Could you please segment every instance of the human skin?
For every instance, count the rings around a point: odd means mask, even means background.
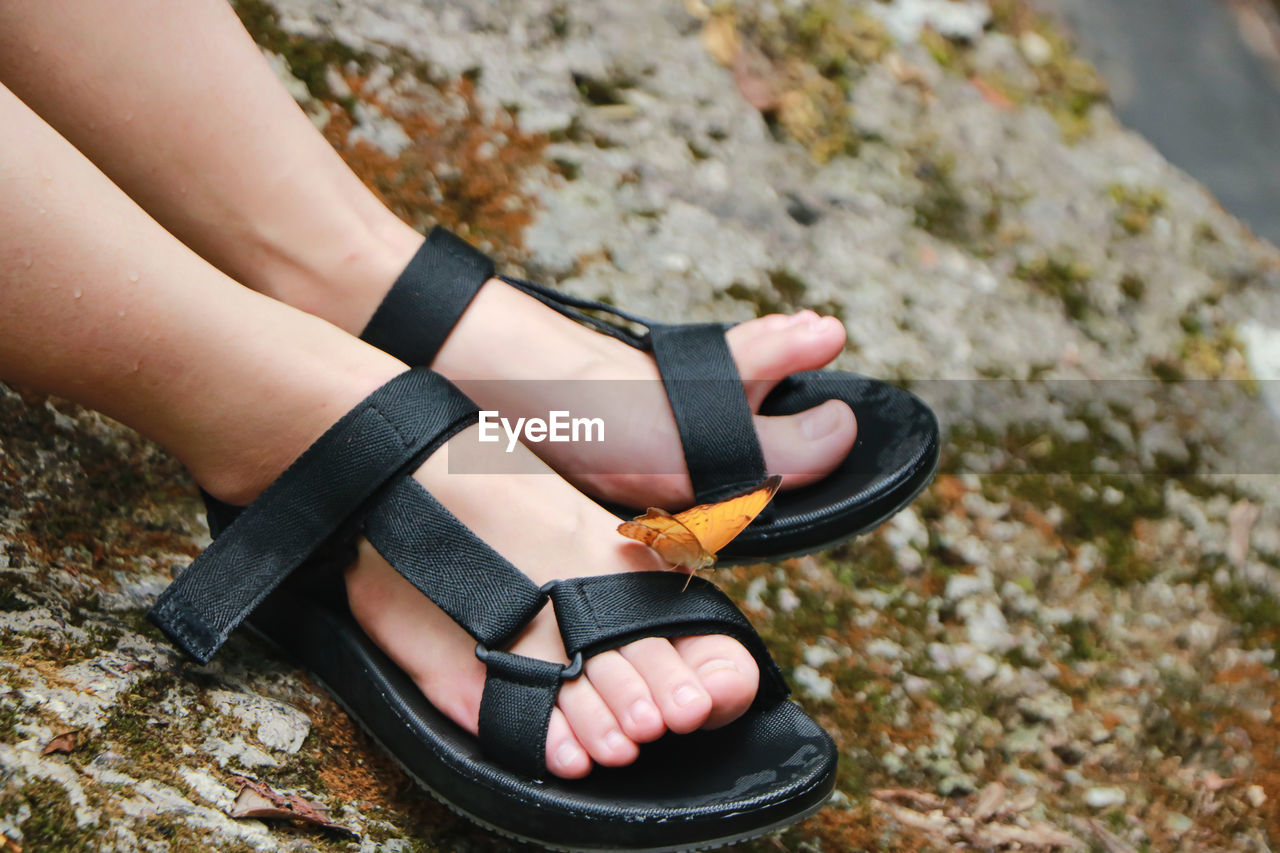
[[[45,0],[39,3],[0,3],[0,80],[91,159],[166,229],[237,281],[358,334],[423,238],[393,215],[351,172],[289,96],[225,0],[115,0]],[[495,279],[485,284],[432,366],[473,394],[480,406],[518,417],[537,417],[575,404],[571,383],[483,381],[531,379],[636,380],[625,410],[604,413],[616,432],[607,448],[584,444],[540,444],[535,450],[591,496],[641,508],[687,506],[693,498],[679,437],[651,357],[581,326]],[[728,340],[755,409],[774,385],[790,373],[822,367],[840,353],[846,336],[840,320],[804,311],[792,318],[773,314],[732,328]],[[847,455],[856,435],[854,415],[842,401],[830,401],[800,416],[755,418],[767,469],[784,476],[784,489],[821,479]],[[611,454],[625,456],[629,471],[661,472],[636,475],[618,471]]]
[[[406,366],[326,321],[243,287],[171,236],[8,90],[0,87],[0,333],[0,378],[93,407],[154,439],[185,463],[199,483],[217,497],[236,504],[249,501],[341,415]],[[584,676],[562,690],[547,739],[548,768],[559,776],[582,777],[594,763],[619,766],[634,760],[642,743],[672,731],[720,725],[742,714],[755,692],[759,672],[746,650],[726,636],[643,640],[591,658]],[[414,475],[457,517],[536,582],[581,574],[661,568],[652,551],[615,535],[616,519],[532,457],[524,461],[531,474],[467,475],[448,471],[449,444],[426,461]],[[366,546],[345,575],[352,610],[364,629],[415,681],[437,708],[474,733],[484,676],[470,637]],[[548,608],[512,646],[512,651],[553,660],[566,659]]]

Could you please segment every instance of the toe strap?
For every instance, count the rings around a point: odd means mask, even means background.
[[[790,694],[784,678],[758,634],[730,599],[712,583],[700,577],[669,571],[614,574],[570,579],[549,586],[560,632],[568,654],[588,657],[646,637],[667,637],[725,634],[739,641],[755,658],[762,678],[757,698],[773,702]]]
[[[478,735],[484,752],[514,771],[534,777],[542,777],[546,769],[545,753],[550,719],[563,679],[564,667],[551,662],[500,651],[484,652],[487,673],[479,714]]]
[[[743,383],[725,337],[725,326],[718,323],[670,325],[654,324],[649,335],[653,354],[675,418],[697,503],[710,503],[754,487],[766,479],[766,468]]]
[[[687,575],[671,572],[641,572],[577,578],[545,585],[552,600],[564,645],[573,663],[564,665],[481,647],[476,652],[488,669],[479,717],[479,738],[485,753],[514,771],[539,778],[546,773],[545,750],[550,718],[562,683],[581,675],[583,659],[643,638],[723,634],[735,638],[752,654],[761,672],[755,707],[772,706],[790,694],[784,678],[750,623],[724,594],[710,582],[694,576],[685,589]]]

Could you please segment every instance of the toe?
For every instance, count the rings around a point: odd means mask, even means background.
[[[849,453],[857,436],[857,423],[852,411],[844,401],[830,400],[796,415],[771,417],[755,416],[755,425],[768,472],[784,475],[783,489],[812,483],[829,474]]]
[[[546,763],[549,771],[558,776],[571,779],[582,778],[590,772],[592,764],[587,752],[576,738],[570,725],[562,711],[557,707],[552,713],[548,729]]]
[[[685,662],[698,676],[702,685],[711,697],[713,708],[702,728],[717,728],[737,719],[751,704],[756,694],[759,681],[759,667],[750,654],[740,643],[724,635],[679,638],[672,642]]]
[[[667,728],[678,733],[687,733],[700,727],[707,719],[712,709],[712,700],[696,675],[668,640],[660,638],[646,638],[622,647],[621,654],[643,678],[662,713]]]
[[[844,325],[835,317],[822,317],[808,310],[790,316],[773,315],[733,327],[727,334],[727,339],[739,371],[746,384],[748,399],[753,409],[757,409],[772,388],[783,378],[796,372],[821,368],[834,359],[842,351],[846,336]]]
[[[559,707],[578,742],[596,763],[606,766],[621,766],[634,761],[638,754],[638,746],[623,733],[621,726],[610,709],[588,678],[579,678],[565,684],[561,690],[558,701]]]
[[[615,650],[592,657],[586,665],[587,676],[620,725],[623,733],[635,743],[644,743],[655,740],[665,732],[663,717],[644,680],[632,665]]]

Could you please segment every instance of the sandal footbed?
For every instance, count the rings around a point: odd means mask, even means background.
[[[252,627],[313,672],[358,721],[429,791],[455,810],[501,832],[549,846],[576,849],[658,849],[720,844],[752,837],[803,818],[821,806],[834,787],[837,750],[828,735],[790,700],[752,709],[735,723],[714,731],[669,736],[642,746],[639,761],[625,768],[596,768],[586,779],[569,781],[550,776],[534,781],[506,771],[481,755],[477,740],[434,708],[412,681],[371,642],[351,616],[340,590],[322,596],[287,587],[270,598],[251,619]]]
[[[805,371],[784,379],[763,402],[759,414],[771,416],[795,414],[834,398],[845,401],[857,417],[857,438],[850,452],[835,470],[814,484],[777,493],[766,512],[719,553],[719,564],[730,565],[779,559],[818,551],[877,527],[909,503],[928,485],[935,473],[939,455],[938,422],[932,410],[914,394],[885,382],[847,372]],[[609,509],[623,519],[637,515],[637,508],[609,504]]]

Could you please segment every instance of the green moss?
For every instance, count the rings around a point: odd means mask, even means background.
[[[1115,221],[1128,235],[1137,235],[1147,232],[1154,217],[1166,208],[1167,202],[1163,189],[1148,189],[1132,187],[1122,184],[1112,184],[1109,189],[1109,194],[1116,204]]]
[[[292,74],[304,83],[312,96],[322,100],[336,100],[328,81],[327,74],[330,68],[340,69],[349,62],[367,64],[367,57],[335,39],[297,36],[289,34],[280,26],[277,11],[267,0],[232,0],[232,5],[246,28],[260,46],[284,58]]]
[[[33,779],[15,788],[10,788],[0,793],[0,815],[15,815],[24,805],[29,811],[29,817],[19,825],[22,833],[22,849],[30,851],[57,851],[61,853],[75,853],[79,851],[94,851],[98,849],[96,828],[92,826],[81,828],[76,824],[75,809],[66,790],[54,781],[45,779]]]
[[[1212,584],[1213,599],[1216,609],[1239,628],[1243,642],[1247,648],[1269,648],[1274,650],[1277,656],[1272,665],[1280,666],[1280,603],[1270,591],[1234,579],[1224,585]]]
[[[1119,282],[1119,287],[1125,298],[1131,301],[1140,301],[1144,298],[1146,291],[1146,282],[1139,276],[1132,273],[1126,273]]]
[[[1087,284],[1093,272],[1077,261],[1060,257],[1046,256],[1027,263],[1020,263],[1014,271],[1016,277],[1033,285],[1061,301],[1067,316],[1078,321],[1084,318],[1091,306],[1087,288]]]
[[[922,181],[924,189],[914,206],[915,225],[939,238],[953,242],[965,242],[969,236],[969,208],[953,179],[954,164],[950,158],[941,158],[933,160],[923,160],[917,168],[916,175]]]
[[[811,62],[820,74],[847,89],[851,79],[857,76],[866,65],[881,58],[891,46],[891,41],[881,22],[861,8],[840,0],[812,0],[798,6],[785,6],[781,16],[788,53],[801,56]]]
[[[588,103],[597,106],[606,106],[621,105],[627,103],[624,90],[634,86],[634,81],[624,78],[608,79],[575,72],[572,76],[573,82],[579,93]]]
[[[1029,67],[1035,82],[1030,88],[1020,88],[1002,75],[988,75],[983,82],[1015,104],[1030,103],[1043,107],[1055,118],[1065,139],[1070,142],[1080,138],[1090,131],[1088,112],[1094,105],[1107,99],[1105,83],[1092,65],[1077,56],[1070,41],[1048,17],[1038,14],[1026,0],[992,0],[992,28],[1016,38],[1028,31],[1034,32],[1050,46],[1048,61]],[[976,72],[973,56],[973,45],[967,41],[948,39],[931,30],[925,30],[919,39],[941,67],[958,76],[973,78]]]
[[[734,299],[747,302],[753,306],[756,316],[778,313],[790,313],[807,308],[822,314],[844,319],[842,307],[833,301],[817,301],[806,299],[808,285],[788,269],[775,269],[768,272],[770,285],[768,289],[752,287],[736,282],[727,287],[724,294]]]

